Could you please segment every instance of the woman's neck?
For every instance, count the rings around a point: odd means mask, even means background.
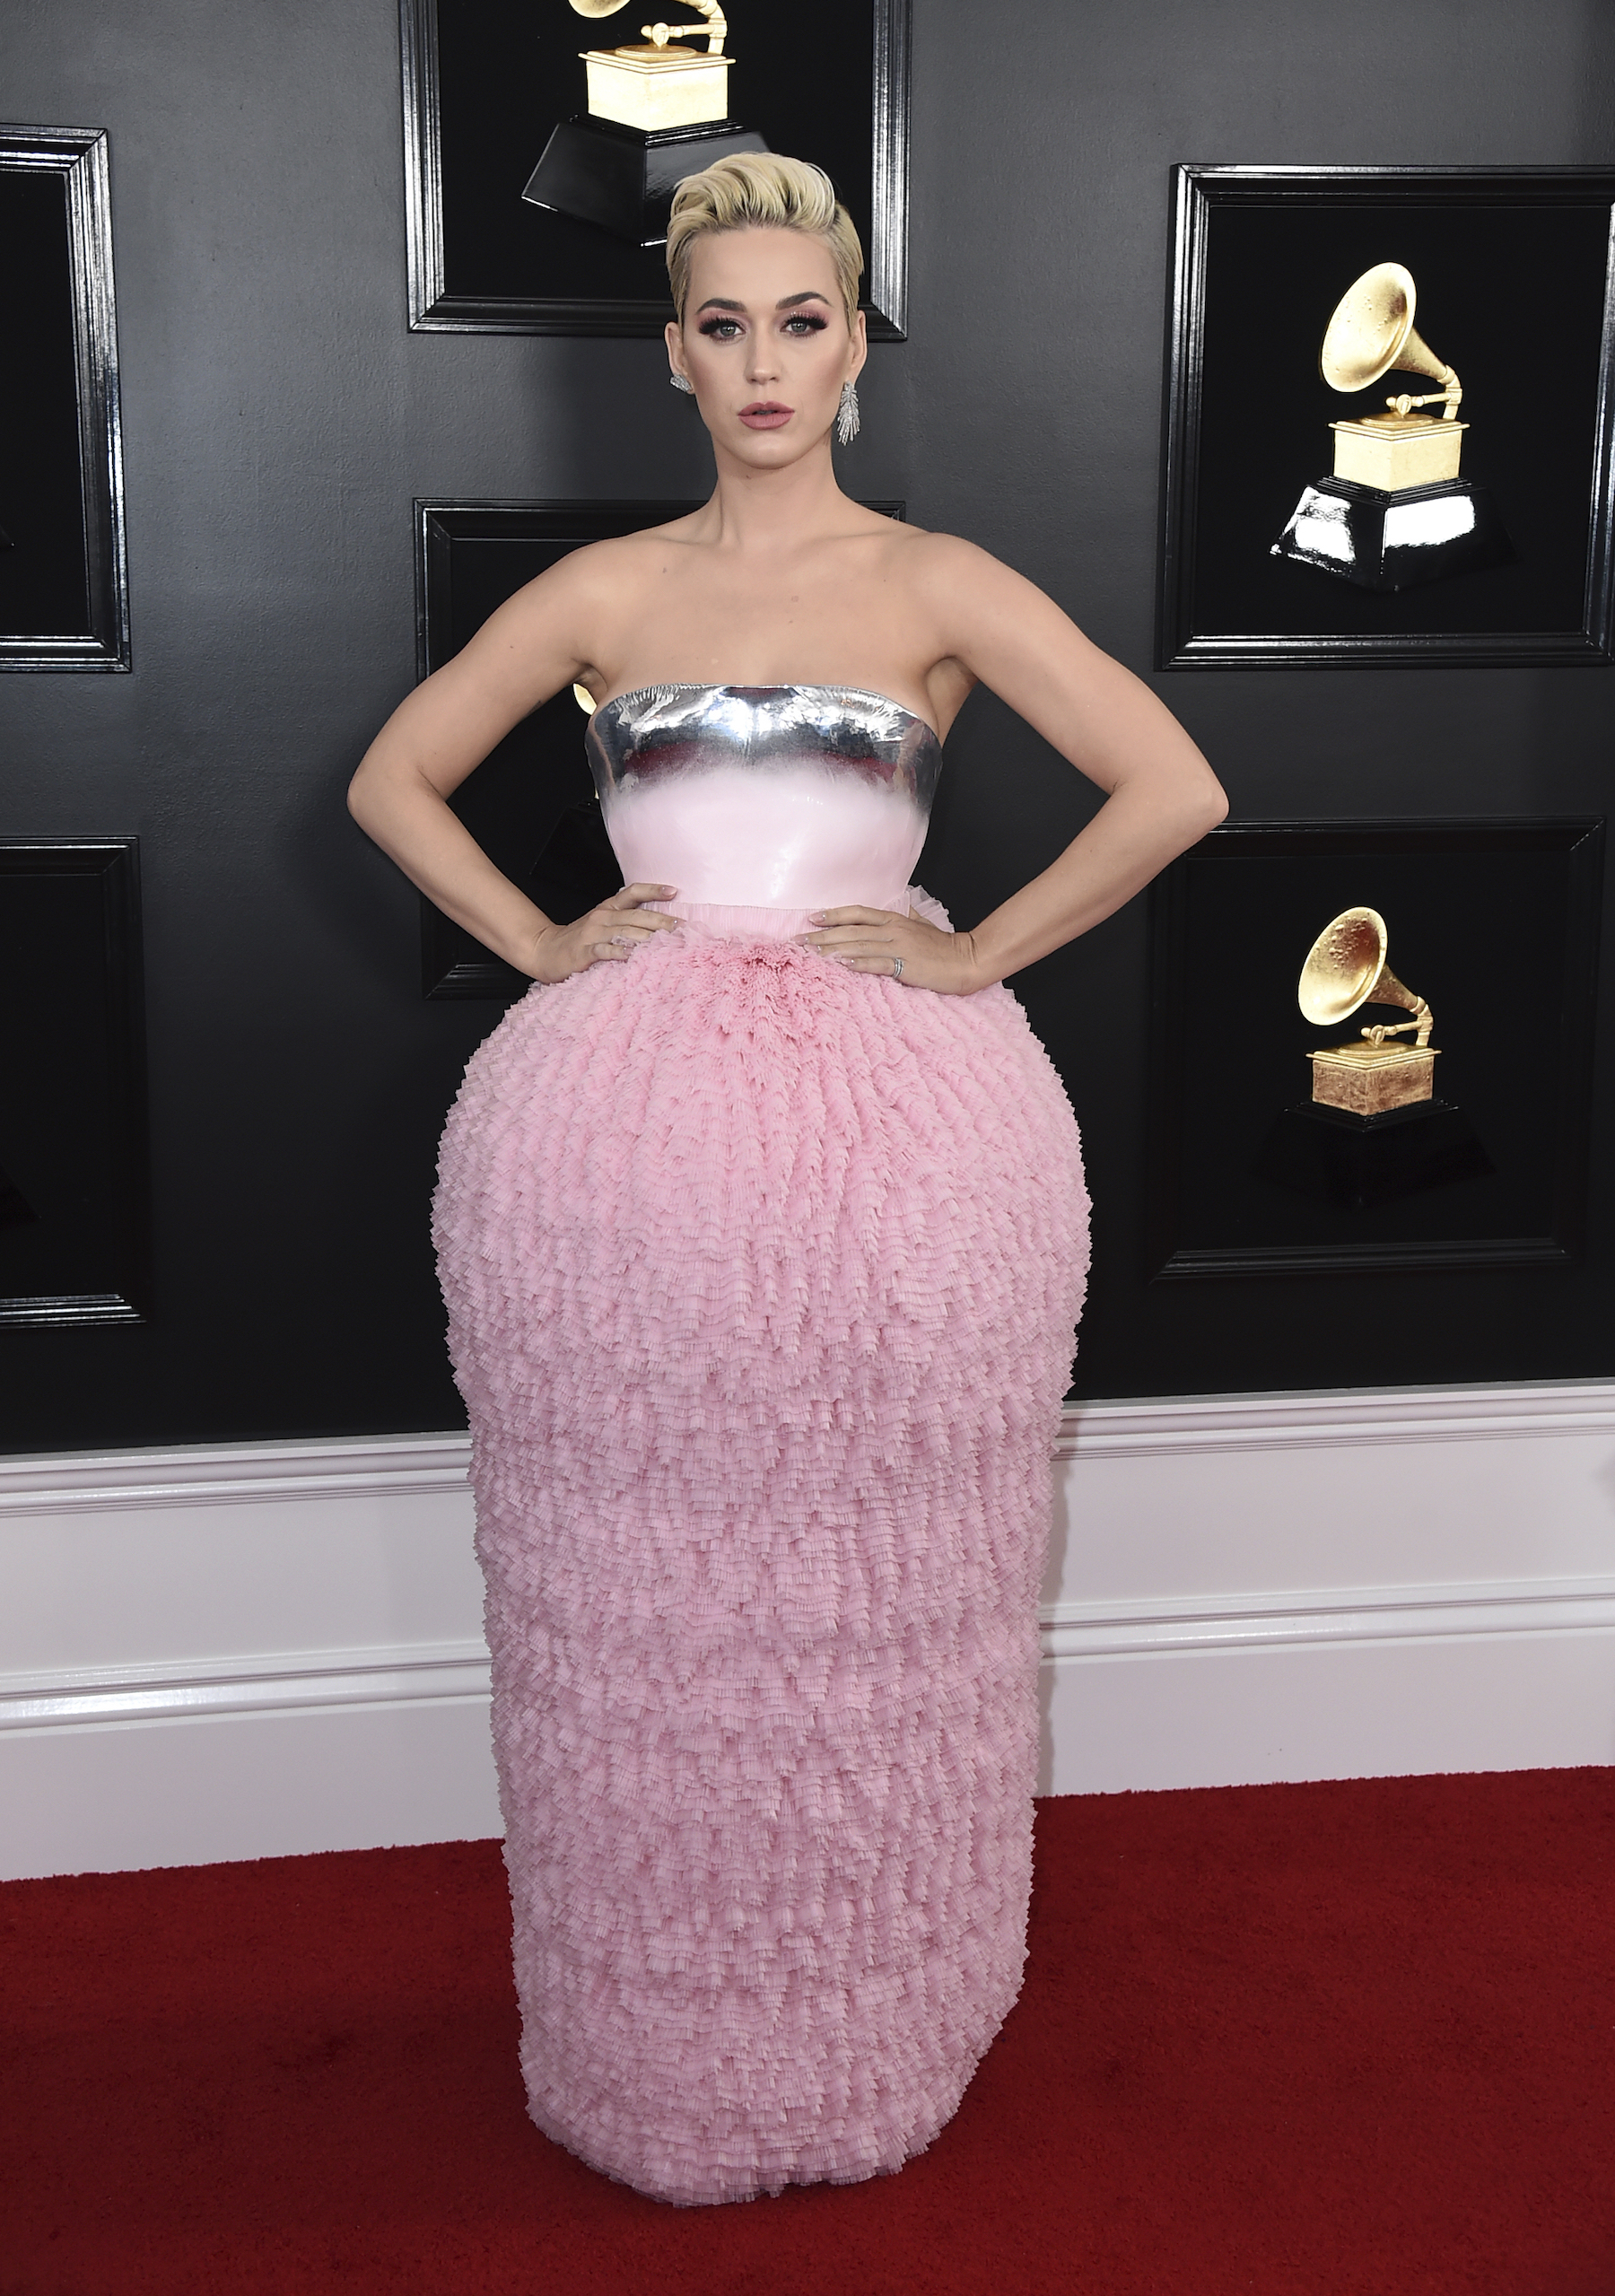
[[[697,517],[693,539],[711,546],[762,555],[774,554],[843,532],[860,519],[859,510],[842,492],[835,478],[828,441],[787,466],[760,469],[717,449],[717,484],[711,498]]]

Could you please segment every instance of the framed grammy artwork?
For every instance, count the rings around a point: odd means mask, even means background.
[[[0,244],[5,250],[7,354],[0,362],[0,434],[12,449],[0,485],[0,670],[126,672],[131,666],[107,136],[97,130],[69,127],[0,127]]]
[[[1156,1282],[1288,1275],[1368,1274],[1414,1269],[1567,1265],[1582,1254],[1585,1221],[1604,824],[1595,817],[1245,824],[1218,828],[1166,871],[1155,890],[1148,1270]]]
[[[772,150],[813,160],[829,173],[857,226],[866,254],[865,309],[872,339],[902,339],[906,327],[909,0],[824,0],[806,14],[772,0],[681,1],[668,21],[642,25],[631,0],[401,0],[411,326],[415,330],[638,336],[659,335],[670,314],[662,249],[673,186],[727,152]]]
[[[554,695],[518,725],[454,794],[452,808],[502,872],[528,893],[546,914],[568,923],[621,886],[622,877],[605,831],[583,746],[585,695],[569,688]],[[700,506],[692,501],[612,500],[511,502],[419,499],[415,502],[418,677],[425,677],[458,653],[501,604],[559,559],[589,542],[631,533],[686,514]],[[429,1000],[514,1000],[532,984],[422,896],[422,994]],[[905,513],[900,502],[870,502],[865,506],[897,519]]]
[[[1159,668],[1604,664],[1615,650],[1615,568],[1611,563],[1615,169],[1273,169],[1183,166],[1175,170],[1157,647]]]

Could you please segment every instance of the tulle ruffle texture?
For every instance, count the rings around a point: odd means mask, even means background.
[[[950,999],[845,970],[789,943],[720,938],[695,928],[524,998],[472,1061],[444,1137],[435,1227],[457,1375],[469,1409],[528,2094],[537,2126],[602,2171],[674,2202],[715,2202],[895,2169],[942,2128],[1017,1995],[1023,1969],[1037,1732],[1035,1611],[1051,1515],[1051,1450],[1086,1270],[1086,1205],[1075,1122],[1059,1079],[1007,990]]]

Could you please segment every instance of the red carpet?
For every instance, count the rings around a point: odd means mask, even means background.
[[[1071,1799],[1043,1804],[1026,1992],[947,2132],[898,2178],[725,2208],[675,2212],[605,2181],[539,2137],[521,2109],[499,1850],[486,1842],[0,1887],[6,2036],[0,2119],[2,2296],[518,2296],[563,2291],[710,2296],[1615,2296],[1615,1770],[1593,1769]]]

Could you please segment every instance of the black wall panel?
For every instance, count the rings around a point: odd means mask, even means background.
[[[1596,1065],[1595,998],[1605,842],[1602,819],[1535,816],[1510,819],[1225,825],[1166,871],[1155,895],[1151,1095],[1146,1120],[1151,1181],[1144,1272],[1157,1284],[1286,1273],[1315,1275],[1576,1264],[1585,1249],[1590,1089]],[[1276,951],[1297,958],[1343,910],[1372,908],[1388,929],[1392,971],[1426,998],[1435,1017],[1432,1098],[1366,1127],[1314,1109],[1308,1053],[1393,1017],[1380,1004],[1330,1028],[1305,1021]]]
[[[0,1329],[43,1330],[69,1324],[136,1323],[152,1311],[144,1045],[137,850],[134,839],[21,841],[0,839]]]
[[[8,633],[20,631],[74,632],[88,628],[90,612],[75,390],[74,351],[66,191],[61,176],[0,169],[0,230],[13,256],[10,325],[30,347],[26,360],[6,362],[0,385],[0,412],[7,438],[29,440],[31,451],[8,462],[3,542],[0,546],[0,626]]]
[[[653,342],[411,335],[406,301],[397,11],[392,0],[154,0],[118,12],[83,0],[14,0],[7,19],[7,108],[13,120],[82,121],[109,132],[135,664],[129,677],[0,677],[1,833],[22,839],[139,833],[144,885],[153,1143],[154,1314],[139,1325],[0,1331],[0,1441],[14,1449],[455,1425],[424,1225],[436,1134],[462,1065],[498,1007],[421,999],[417,899],[345,818],[341,790],[365,739],[415,676],[414,500],[690,497],[708,483],[703,439]],[[1033,0],[988,24],[970,0],[914,0],[910,340],[874,350],[848,485],[983,543],[1048,588],[1101,642],[1146,676],[1152,659],[1166,266],[1173,162],[1560,164],[1615,160],[1615,15],[1594,0],[1429,0],[1425,7],[1314,0]],[[1615,1358],[1608,1057],[1597,1062],[1586,1252],[1570,1264],[1156,1283],[1148,1279],[1150,909],[1142,901],[1018,984],[1078,1105],[1098,1208],[1095,1280],[1078,1369],[1087,1393],[1605,1374]],[[1174,671],[1154,680],[1204,745],[1248,821],[1595,816],[1609,811],[1614,686],[1603,669]],[[977,697],[952,738],[925,877],[965,921],[1048,859],[1095,802],[1086,785],[989,696]],[[1529,288],[1497,298],[1496,325],[1540,328],[1550,397],[1554,315]],[[1283,994],[1303,953],[1279,935]],[[1272,386],[1253,326],[1251,388]]]
[[[623,884],[603,824],[581,736],[580,705],[572,690],[565,686],[511,730],[455,794],[452,808],[490,858],[552,918],[570,923]],[[686,513],[692,502],[607,500],[598,502],[521,504],[416,502],[417,668],[424,677],[453,658],[512,593],[583,543],[638,530]],[[429,998],[513,1000],[527,991],[528,978],[493,955],[422,895],[422,990]]]
[[[115,300],[105,133],[38,122],[0,128],[0,226],[8,356],[0,364],[0,435],[6,442],[0,483],[0,670],[127,672],[130,656]]]

